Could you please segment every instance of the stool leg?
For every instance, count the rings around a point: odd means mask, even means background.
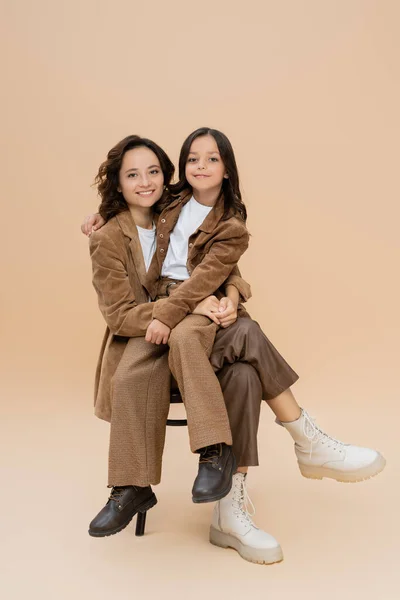
[[[137,517],[136,524],[136,528],[135,535],[138,536],[143,536],[145,532],[145,528],[147,511],[145,512],[138,512]]]

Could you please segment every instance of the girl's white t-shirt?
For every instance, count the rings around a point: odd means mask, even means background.
[[[156,228],[154,223],[153,228],[149,230],[138,226],[137,227],[139,238],[143,254],[146,269],[146,273],[147,272],[153,257],[156,251]]]
[[[188,257],[188,242],[189,238],[198,228],[203,222],[213,207],[206,206],[198,203],[193,196],[184,206],[181,211],[177,222],[170,236],[168,250],[162,268],[162,276],[184,281],[190,277],[186,264]]]

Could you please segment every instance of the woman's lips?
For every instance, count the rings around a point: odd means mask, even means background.
[[[154,193],[155,190],[147,190],[149,191],[137,192],[138,195],[142,196],[147,197]]]

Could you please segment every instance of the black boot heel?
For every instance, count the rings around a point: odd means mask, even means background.
[[[157,497],[153,494],[151,498],[141,507],[137,514],[136,525],[135,536],[144,536],[145,530],[147,511],[149,510],[157,504]]]
[[[143,512],[139,512],[137,515],[136,526],[135,535],[138,536],[143,536],[145,532],[145,527],[146,521],[147,511]]]

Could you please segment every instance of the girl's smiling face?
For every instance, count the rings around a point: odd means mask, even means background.
[[[124,154],[119,175],[119,190],[129,206],[150,207],[154,205],[161,197],[163,192],[164,177],[159,160],[155,153],[145,146],[131,149]]]
[[[217,144],[213,136],[209,135],[205,135],[197,138],[192,142],[186,165],[185,172],[186,178],[188,182],[194,190],[205,191],[221,188],[224,177],[227,177],[225,166],[221,158]]]

